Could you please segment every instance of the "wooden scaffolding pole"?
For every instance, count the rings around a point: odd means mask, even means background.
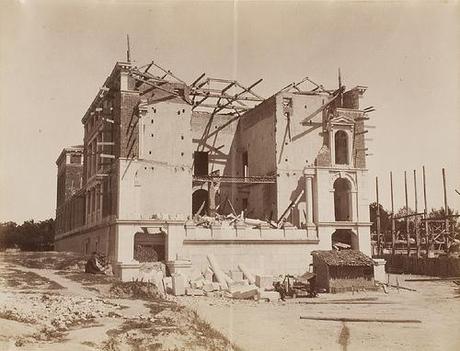
[[[416,245],[416,255],[418,259],[420,256],[420,238],[419,225],[418,216],[417,214],[414,218],[415,235]],[[417,181],[416,170],[413,170],[414,182],[414,194],[415,210],[414,208],[416,215],[418,212],[418,208],[417,187]]]
[[[447,253],[449,246],[449,230],[450,225],[448,209],[447,195],[446,182],[446,177],[445,170],[446,169],[442,168],[443,186],[444,203],[445,223],[445,235],[444,233],[445,239],[445,247]]]
[[[410,228],[409,217],[406,217],[405,221],[406,227],[406,231],[407,249],[407,255],[410,256]],[[408,172],[404,171],[404,176],[405,196],[405,200],[406,214],[409,214],[408,197],[407,178],[407,173]]]
[[[381,236],[380,238],[381,232],[381,225],[380,212],[379,193],[378,181],[378,177],[376,177],[376,196],[377,208],[376,217],[377,217],[376,221],[377,241],[377,255],[381,255],[383,251],[382,249]]]
[[[391,199],[391,227],[392,247],[392,254],[394,257],[395,253],[395,240],[396,242],[395,233],[395,229],[394,210],[394,202],[393,185],[393,181],[392,172],[390,172],[390,179]]]
[[[423,185],[424,205],[424,215],[425,237],[426,253],[426,257],[430,257],[431,240],[429,231],[428,216],[427,202],[426,185],[425,167],[423,165],[422,170]]]

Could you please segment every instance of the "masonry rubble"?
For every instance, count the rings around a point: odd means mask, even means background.
[[[202,272],[193,274],[190,270],[177,273],[173,273],[171,277],[164,277],[162,281],[162,289],[168,293],[177,296],[220,296],[235,299],[252,299],[270,301],[277,301],[279,298],[279,293],[275,291],[273,285],[274,277],[269,275],[254,275],[242,264],[238,265],[239,270],[224,272],[220,267],[213,254],[208,255],[209,266]]]

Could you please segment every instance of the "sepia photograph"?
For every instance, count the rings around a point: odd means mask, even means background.
[[[460,351],[460,4],[458,0],[431,1],[195,0],[0,0],[0,351],[318,351],[407,351]]]

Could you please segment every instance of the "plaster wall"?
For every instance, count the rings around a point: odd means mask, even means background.
[[[165,219],[185,219],[191,215],[192,168],[192,141],[190,120],[191,112],[190,106],[184,103],[165,101],[144,106],[139,123],[139,159],[120,159],[119,164],[120,169],[119,206],[118,219],[150,219],[154,218]]]
[[[192,155],[194,151],[203,151],[209,153],[209,173],[219,171],[220,176],[224,174],[224,170],[228,160],[229,154],[238,124],[238,118],[234,116],[224,115],[215,115],[213,118],[209,113],[197,112],[193,112],[191,118],[192,148]]]
[[[275,96],[276,100],[276,164],[278,176],[277,183],[277,212],[279,217],[289,205],[305,187],[305,180],[303,176],[303,170],[305,166],[313,164],[324,142],[323,133],[323,112],[313,114],[330,99],[326,96],[316,95],[301,95],[289,93],[280,93]],[[306,208],[305,193],[301,198],[298,205],[287,220],[298,226],[303,226],[305,222],[304,212]],[[301,125],[301,120],[313,116],[306,126]]]
[[[55,245],[55,251],[64,251],[77,252],[83,255],[88,255],[95,251],[105,254],[111,261],[116,257],[114,248],[115,246],[115,228],[112,226],[106,226],[106,227],[80,233],[60,239],[56,240]]]
[[[254,108],[243,115],[239,120],[235,136],[229,154],[228,162],[224,171],[224,175],[244,176],[243,155],[247,151],[247,176],[253,176],[276,175],[275,144],[275,98],[273,97],[266,100]],[[262,219],[277,216],[276,211],[276,184],[232,184],[221,187],[221,198],[229,197],[235,209],[238,213],[244,209],[244,201],[247,200],[246,216],[253,218],[258,218]]]
[[[120,160],[120,180],[119,197],[120,201],[118,219],[185,219],[191,215],[191,199],[192,179],[190,167],[157,164],[153,164],[145,160]]]

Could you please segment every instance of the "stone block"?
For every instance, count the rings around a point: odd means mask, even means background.
[[[385,268],[386,260],[384,259],[373,259],[374,263],[374,279],[382,283],[386,282],[386,277]]]
[[[173,275],[172,278],[172,287],[173,295],[176,296],[180,296],[185,295],[185,280],[184,276],[180,275]]]
[[[206,292],[210,292],[214,291],[214,286],[212,282],[207,282],[202,286],[204,287],[202,289]]]
[[[230,274],[231,279],[236,282],[238,282],[243,280],[243,273],[240,271],[231,271]]]
[[[256,275],[255,279],[256,281],[256,286],[262,289],[268,288],[272,288],[273,286],[273,276],[269,275]]]
[[[202,289],[186,288],[186,295],[189,296],[202,296],[204,295],[204,291]]]
[[[172,293],[172,277],[164,277],[163,280],[163,284],[165,288],[167,294],[168,293]]]
[[[243,289],[236,291],[233,294],[232,292],[232,297],[236,299],[250,299],[256,297],[258,294],[258,290],[256,286],[251,285],[249,286],[243,288]]]
[[[279,293],[275,291],[267,291],[259,290],[258,298],[262,300],[273,301],[278,301],[280,297]]]
[[[204,277],[206,281],[212,282],[213,280],[213,276],[214,274],[210,268],[208,268],[204,274]]]
[[[200,280],[192,281],[191,284],[192,288],[197,289],[202,289],[205,283],[206,282],[202,279]]]

